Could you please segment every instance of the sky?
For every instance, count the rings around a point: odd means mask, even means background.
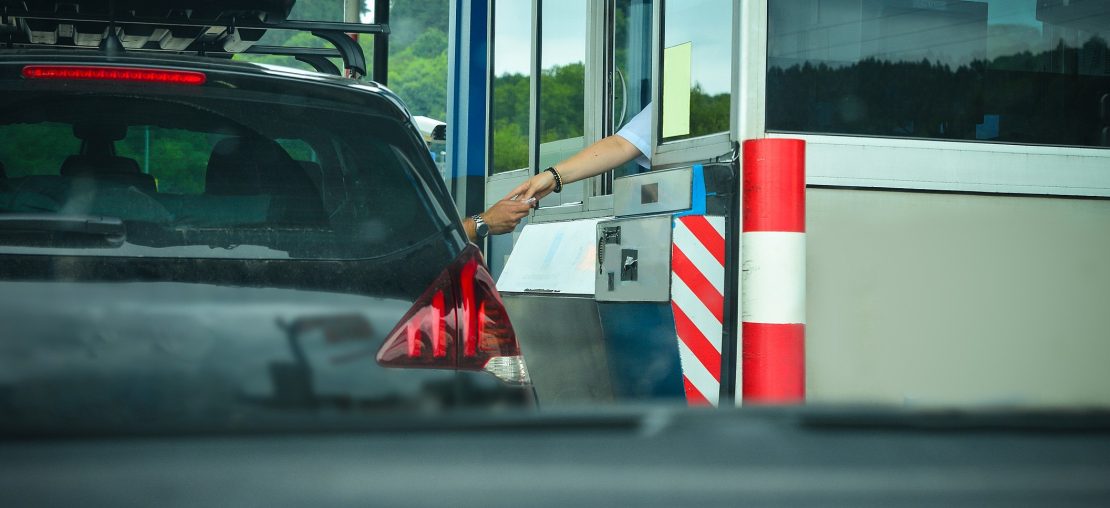
[[[528,74],[530,62],[531,1],[509,1],[501,0],[496,3],[495,22],[495,35],[494,74],[499,75],[515,73],[522,74]],[[563,55],[563,60],[567,60],[570,55]]]

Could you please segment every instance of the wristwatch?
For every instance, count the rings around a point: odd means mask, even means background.
[[[475,231],[478,238],[485,238],[489,235],[490,229],[488,224],[484,220],[480,214],[476,214],[471,217],[474,222],[475,226]]]

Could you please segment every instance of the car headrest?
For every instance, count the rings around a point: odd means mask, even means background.
[[[96,140],[109,142],[122,140],[126,137],[127,131],[127,126],[122,124],[109,122],[84,122],[73,125],[74,136],[82,140]]]
[[[306,173],[305,169],[274,141],[258,136],[243,136],[223,139],[214,145],[207,167],[205,193],[211,195],[238,196],[267,194],[292,202],[290,214],[302,216],[291,218],[296,222],[314,221],[323,216],[323,205],[315,183]]]
[[[63,162],[60,172],[62,176],[71,177],[90,178],[101,181],[107,181],[135,187],[143,191],[156,192],[156,181],[151,175],[142,173],[137,162],[133,159],[123,157],[102,155],[71,155]]]
[[[310,161],[301,161],[297,161],[303,171],[312,181],[315,186],[318,190],[323,188],[323,171],[322,167],[319,163]]]
[[[254,137],[232,137],[221,140],[214,146],[208,163],[206,177],[206,193],[216,195],[244,195],[286,193],[295,188],[297,182],[286,181],[291,176],[305,178],[304,174],[292,159],[277,143],[270,140]]]

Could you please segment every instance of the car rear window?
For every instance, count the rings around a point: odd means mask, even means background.
[[[61,250],[70,255],[119,256],[328,259],[363,259],[397,252],[432,240],[447,224],[415,166],[430,163],[417,140],[396,118],[367,108],[289,94],[190,88],[185,94],[139,93],[132,89],[79,90],[72,87],[38,90],[23,87],[0,93],[0,252],[49,252]],[[71,224],[91,217],[96,224],[123,224],[106,230]]]

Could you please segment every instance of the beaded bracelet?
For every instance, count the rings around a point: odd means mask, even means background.
[[[548,167],[545,171],[549,172],[554,176],[555,186],[553,192],[556,193],[560,193],[562,189],[562,183],[561,178],[559,174],[554,167]]]

